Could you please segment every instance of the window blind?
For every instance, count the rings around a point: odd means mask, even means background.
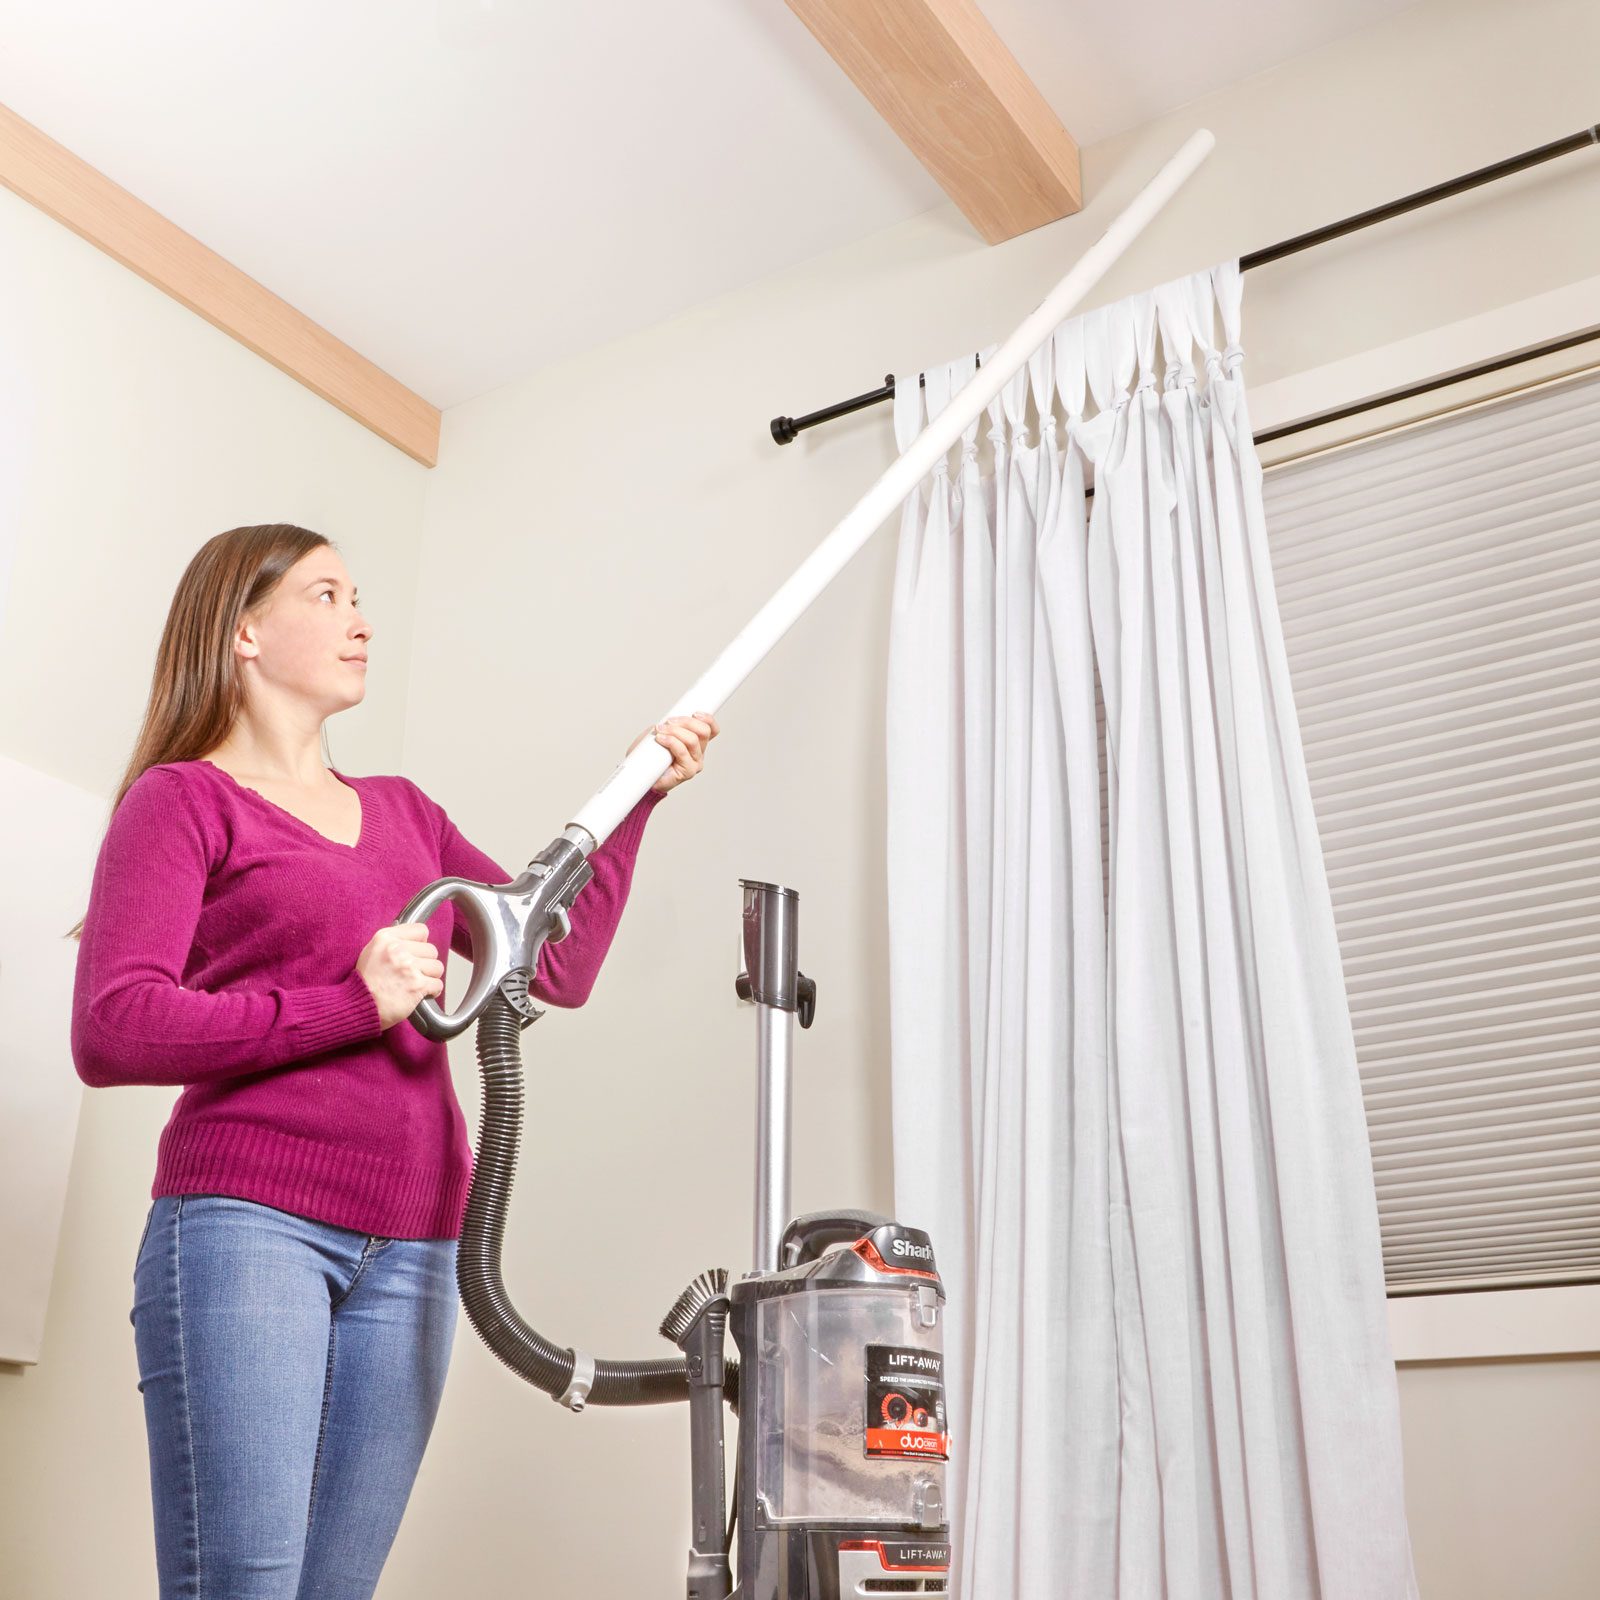
[[[1326,859],[1361,1071],[1390,1293],[1600,1279],[1600,377],[1588,375],[1274,469],[1265,483],[1269,540],[1313,796]]]

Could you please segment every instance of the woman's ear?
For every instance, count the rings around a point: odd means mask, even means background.
[[[233,643],[233,652],[237,658],[252,659],[260,654],[260,648],[252,619],[247,617],[241,620],[235,631]]]

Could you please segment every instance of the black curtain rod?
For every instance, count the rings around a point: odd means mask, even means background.
[[[1600,124],[1564,138],[1277,244],[1239,258],[1243,272],[1343,236],[1570,153],[1600,145]],[[882,387],[798,418],[779,416],[770,421],[771,436],[780,445],[790,442],[803,430],[893,398],[896,379],[889,373]]]

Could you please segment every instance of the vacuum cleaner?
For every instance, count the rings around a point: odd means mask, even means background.
[[[945,1298],[930,1239],[919,1230],[867,1212],[843,1211],[788,1218],[789,1070],[794,1021],[810,1022],[816,988],[797,971],[797,895],[774,885],[745,879],[742,994],[759,1018],[758,1169],[754,1269],[730,1285],[725,1269],[700,1274],[681,1294],[660,1325],[680,1355],[657,1361],[607,1361],[545,1339],[518,1314],[501,1281],[502,1243],[522,1124],[521,1031],[543,1014],[530,992],[540,948],[568,935],[572,903],[593,874],[587,859],[671,763],[665,746],[643,740],[564,830],[508,885],[445,877],[421,890],[397,920],[417,923],[451,900],[471,932],[474,977],[453,1014],[424,998],[409,1020],[430,1039],[450,1040],[477,1020],[476,1049],[484,1091],[479,1140],[458,1249],[458,1285],[468,1318],[500,1361],[568,1407],[688,1402],[692,1477],[688,1600],[825,1600],[945,1591],[951,1564],[944,1477],[950,1449],[941,1336]],[[1002,346],[998,348],[665,716],[717,711],[873,533],[930,472],[1215,146],[1204,128],[1191,135]],[[724,1408],[739,1419],[731,1518],[725,1481]]]
[[[697,1600],[858,1600],[878,1594],[944,1594],[951,1560],[943,1476],[949,1452],[942,1345],[944,1291],[927,1234],[870,1212],[847,1209],[789,1218],[791,1062],[795,1023],[811,1025],[817,986],[798,969],[798,895],[790,888],[742,879],[744,967],[734,985],[758,1016],[757,1171],[753,1270],[731,1283],[724,1268],[698,1274],[667,1311],[659,1329],[682,1353],[677,1359],[618,1363],[550,1343],[522,1320],[506,1295],[499,1261],[523,1118],[520,1031],[544,1012],[528,999],[525,977],[489,1005],[478,1026],[477,1053],[484,1091],[477,1156],[458,1248],[458,1285],[468,1318],[500,1361],[575,1412],[590,1404],[689,1403],[692,1521],[686,1594]],[[730,1407],[739,1419],[731,1509],[725,1463],[725,1413]]]

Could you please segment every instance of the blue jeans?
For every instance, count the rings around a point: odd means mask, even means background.
[[[151,1207],[135,1266],[133,1324],[149,1443],[160,1600],[370,1600],[395,1536],[441,1400],[457,1315],[454,1239],[384,1239],[308,1219],[252,1201],[210,1194],[156,1198]]]

